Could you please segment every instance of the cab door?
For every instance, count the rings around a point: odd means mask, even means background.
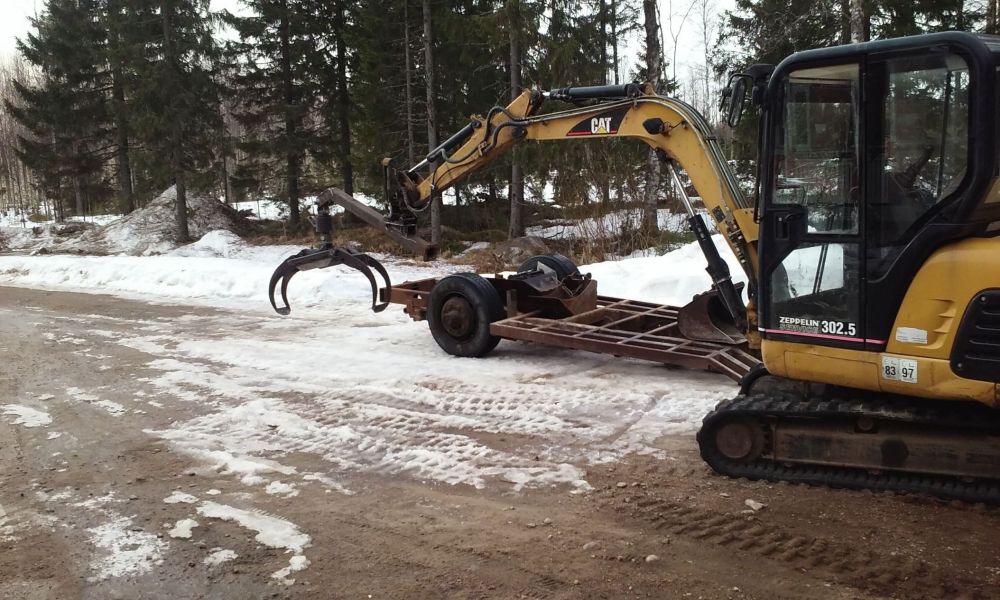
[[[767,338],[850,347],[863,346],[865,338],[863,268],[863,246],[860,208],[864,191],[861,154],[864,143],[861,124],[862,88],[859,63],[821,64],[790,71],[781,83],[779,108],[771,116],[771,173],[765,173],[764,211],[761,223],[762,295],[762,334]]]

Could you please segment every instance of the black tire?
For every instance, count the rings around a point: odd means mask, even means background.
[[[466,357],[482,357],[496,347],[501,338],[489,334],[490,323],[503,319],[505,315],[504,305],[500,295],[486,279],[474,273],[460,273],[443,278],[432,288],[428,303],[427,320],[434,339],[443,350],[452,355]]]
[[[579,275],[580,272],[576,265],[568,258],[560,254],[552,254],[550,255],[542,255],[531,257],[522,264],[518,270],[518,273],[531,272],[531,271],[540,270],[553,273],[560,281],[571,275]]]

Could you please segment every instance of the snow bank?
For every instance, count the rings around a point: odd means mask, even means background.
[[[273,271],[282,260],[301,249],[297,246],[248,246],[234,234],[226,231],[211,231],[197,241],[159,256],[145,257],[123,256],[94,257],[62,256],[0,256],[0,285],[8,285],[96,293],[111,293],[130,297],[155,298],[195,304],[268,308],[267,285]],[[691,243],[664,255],[640,257],[580,266],[581,271],[591,273],[598,282],[601,294],[679,305],[687,303],[694,295],[710,288],[712,282],[705,271],[705,260],[697,243]],[[338,266],[296,274],[288,290],[292,306],[334,305],[339,302],[363,304],[370,298],[370,285],[361,274],[347,267]],[[394,282],[437,276],[469,269],[459,265],[413,263],[387,256],[376,255],[386,266]],[[736,282],[746,281],[742,269],[720,235],[712,238],[729,265]]]
[[[598,282],[600,294],[675,305],[685,305],[695,295],[711,288],[711,280],[705,270],[707,263],[698,244],[694,242],[660,256],[641,257],[624,260],[597,263],[580,267],[581,272],[589,272]],[[747,282],[742,268],[721,235],[714,235],[713,239],[721,255],[728,263],[735,283]]]
[[[251,307],[270,310],[267,297],[267,285],[274,270],[284,259],[300,250],[301,246],[248,246],[228,231],[212,231],[196,242],[158,256],[81,256],[59,255],[35,256],[0,256],[0,284],[91,293],[109,293],[128,297],[149,298],[204,305]],[[371,298],[370,286],[364,276],[349,267],[339,266],[327,269],[302,272],[296,275],[289,286],[289,295],[293,308],[344,302],[363,304]],[[374,255],[385,264],[394,282],[434,276],[467,269],[451,265],[423,265],[379,255]]]

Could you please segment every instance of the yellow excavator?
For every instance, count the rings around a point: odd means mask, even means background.
[[[412,168],[398,171],[385,162],[388,216],[378,222],[399,239],[416,240],[416,215],[437,195],[522,142],[614,137],[635,138],[649,144],[674,180],[680,167],[687,173],[713,224],[745,271],[747,303],[731,278],[695,205],[681,193],[713,281],[714,320],[721,330],[739,330],[739,342],[761,360],[741,373],[741,392],[706,416],[697,438],[702,457],[717,472],[731,476],[883,490],[918,491],[975,501],[1000,501],[1000,289],[1000,154],[998,150],[1000,37],[948,32],[799,52],[775,66],[757,65],[732,76],[724,94],[726,120],[735,127],[748,104],[759,106],[759,157],[755,192],[744,194],[707,121],[691,106],[639,84],[525,91],[508,105],[478,116]],[[557,259],[555,285],[535,266],[509,280],[442,279],[434,288],[416,286],[406,302],[413,318],[427,318],[438,342],[453,354],[481,356],[499,340],[490,322],[514,313],[515,298],[594,295],[584,276]],[[370,262],[329,244],[329,211],[321,210],[317,226],[324,243],[281,265],[271,282],[271,292],[298,270],[345,262],[362,269]],[[374,278],[368,270],[376,310],[395,298],[387,277],[381,305],[376,303]],[[554,100],[573,104],[570,109],[542,114],[539,107]],[[569,313],[588,316],[599,299]],[[320,208],[339,200],[334,192]]]

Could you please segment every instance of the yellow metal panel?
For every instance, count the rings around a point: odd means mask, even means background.
[[[765,340],[762,345],[762,355],[769,372],[787,378],[933,399],[950,400],[970,400],[996,407],[1000,398],[1000,387],[992,383],[961,378],[952,372],[948,360],[926,358],[903,354],[881,353],[771,340]],[[882,378],[882,357],[911,359],[916,361],[916,384]]]
[[[971,238],[944,247],[935,252],[921,268],[909,287],[895,321],[886,350],[892,354],[949,360],[957,331],[967,307],[975,298],[977,293],[989,288],[1000,288],[1000,238]]]

